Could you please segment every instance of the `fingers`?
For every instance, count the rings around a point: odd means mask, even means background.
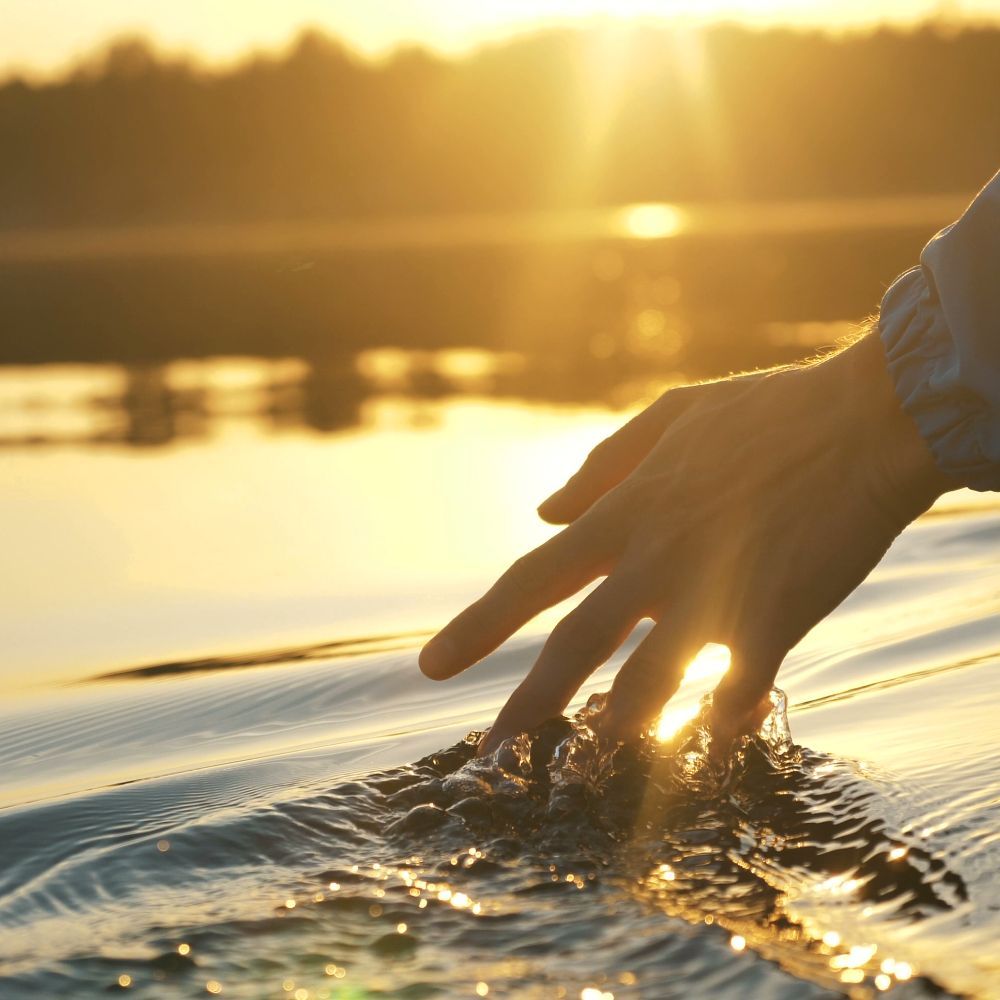
[[[608,578],[555,627],[531,670],[507,702],[480,748],[480,753],[489,753],[508,737],[533,728],[550,718],[562,713],[586,678],[612,655],[625,639],[642,615],[637,579],[632,573],[619,573]]]
[[[596,446],[579,470],[564,486],[539,505],[538,512],[544,521],[555,524],[567,524],[581,515],[597,500],[631,473],[646,456],[673,420],[677,418],[687,406],[691,398],[685,391],[671,390],[633,418],[612,435]]]
[[[599,721],[601,735],[618,740],[634,739],[658,717],[664,705],[676,691],[683,678],[686,667],[706,642],[704,634],[687,608],[677,607],[668,616],[658,622],[627,659],[617,674]]]
[[[578,521],[514,563],[484,596],[465,609],[425,645],[420,654],[419,666],[427,677],[439,680],[454,676],[490,653],[539,612],[570,596],[605,572],[611,555],[610,533],[604,532],[592,521]]]
[[[730,669],[716,688],[713,697],[712,719],[714,732],[723,740],[728,739],[757,728],[771,709],[769,695],[775,678],[783,658],[782,654],[776,651],[748,652],[734,651]]]

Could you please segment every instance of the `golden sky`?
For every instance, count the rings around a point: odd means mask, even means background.
[[[451,53],[515,32],[548,26],[577,23],[602,16],[697,20],[728,18],[760,24],[778,22],[842,27],[885,21],[909,21],[942,9],[977,16],[1000,17],[1000,0],[800,0],[0,0],[0,68],[42,73],[58,71],[80,53],[91,50],[112,35],[137,32],[149,35],[167,50],[190,50],[213,62],[236,58],[252,48],[278,48],[303,27],[315,25],[342,37],[358,49],[375,56],[402,44],[418,43]]]

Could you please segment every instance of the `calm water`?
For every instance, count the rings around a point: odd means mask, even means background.
[[[779,704],[766,732],[741,747],[725,777],[706,769],[695,728],[679,728],[726,664],[718,649],[699,658],[656,738],[607,760],[594,750],[584,724],[553,723],[484,764],[472,762],[467,733],[483,729],[538,650],[558,611],[536,622],[484,664],[446,687],[423,680],[415,666],[417,644],[520,552],[548,535],[532,509],[625,414],[603,407],[532,405],[475,395],[482,359],[448,362],[468,392],[415,398],[392,388],[404,364],[392,355],[365,361],[386,384],[348,405],[349,420],[286,419],[276,387],[303,380],[291,362],[178,365],[138,383],[116,367],[23,370],[0,375],[0,505],[6,562],[0,605],[0,997],[81,997],[122,990],[148,997],[694,997],[751,997],[1000,995],[1000,737],[995,722],[1000,696],[1000,507],[992,497],[954,493],[901,537],[871,579],[792,654],[778,679],[789,700],[789,738]],[[595,677],[580,699],[604,689],[619,657]],[[634,403],[651,385],[621,395]]]

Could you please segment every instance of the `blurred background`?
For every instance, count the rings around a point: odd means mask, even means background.
[[[805,356],[840,337],[875,309],[884,289],[1000,166],[1000,3],[599,0],[481,3],[400,0],[251,2],[0,0],[0,303],[0,459],[11,487],[0,504],[15,572],[6,574],[4,626],[20,665],[61,673],[276,636],[427,627],[543,531],[530,521],[532,508],[622,416],[672,383]]]

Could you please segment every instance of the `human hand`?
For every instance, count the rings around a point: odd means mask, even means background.
[[[426,644],[419,659],[423,673],[438,680],[454,676],[485,656],[542,610],[564,600],[598,578],[605,577],[553,630],[531,670],[508,700],[479,750],[485,754],[509,737],[564,711],[585,679],[617,649],[640,620],[650,618],[655,624],[619,670],[598,724],[603,733],[614,739],[637,736],[678,688],[687,662],[708,642],[726,643],[732,653],[731,667],[716,689],[714,721],[722,734],[734,734],[751,725],[786,653],[869,574],[898,533],[953,484],[938,471],[923,441],[893,395],[877,335],[870,334],[842,352],[820,362],[670,390],[594,450],[577,474],[538,508],[544,520],[569,527],[515,562],[491,589]]]

